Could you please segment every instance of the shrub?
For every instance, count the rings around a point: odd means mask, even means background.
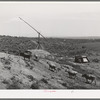
[[[34,79],[32,75],[31,75],[27,75],[27,79],[28,77],[32,82]]]
[[[11,78],[12,82],[7,85],[7,89],[20,89],[21,88],[20,85],[20,81],[14,76]]]
[[[2,81],[2,83],[7,84],[9,84],[9,81],[5,79]]]
[[[30,62],[26,61],[25,60],[26,64],[26,67],[30,68],[32,71],[33,67],[33,66]]]
[[[96,58],[92,60],[93,62],[98,63],[99,63],[99,60]]]
[[[9,70],[11,69],[11,66],[5,65],[4,67]]]
[[[7,87],[7,89],[20,89],[20,87],[18,83],[12,83],[14,84],[9,84]]]
[[[63,86],[67,87],[67,83],[62,83]]]
[[[41,81],[47,84],[48,84],[48,81],[46,79],[42,78]]]
[[[5,60],[5,64],[10,65],[10,61],[9,60]]]
[[[2,59],[1,57],[1,62],[6,65],[10,65],[11,63],[9,58],[7,58],[3,57]]]
[[[33,82],[30,88],[33,89],[39,89],[39,87],[38,82],[34,82],[34,84]]]
[[[82,46],[83,49],[87,47],[83,46]]]

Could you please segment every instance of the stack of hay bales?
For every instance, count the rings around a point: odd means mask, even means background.
[[[54,59],[54,56],[53,56],[48,52],[44,50],[39,49],[36,49],[32,50],[27,50],[31,52],[32,52],[32,57],[34,57],[34,55],[38,56],[39,58],[48,59]]]

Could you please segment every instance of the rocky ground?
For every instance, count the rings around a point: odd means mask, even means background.
[[[96,59],[94,62],[79,64],[74,62],[74,58],[72,58],[66,57],[66,67],[64,67],[63,64],[57,62],[59,61],[64,59],[65,58],[58,59],[60,58],[56,58],[56,59],[52,56],[49,55],[51,54],[46,51],[40,51],[32,50],[32,55],[37,54],[38,54],[39,58],[40,59],[36,60],[33,55],[30,60],[26,58],[26,60],[24,60],[24,58],[20,56],[17,56],[1,52],[0,53],[0,89],[99,89],[100,87],[100,74],[99,69],[100,71],[100,66],[98,62],[96,62]],[[89,73],[91,72],[96,76],[97,80],[97,84],[95,85],[94,83],[92,84],[85,83],[85,79],[81,76],[83,72]],[[66,73],[66,68],[68,66],[75,71],[78,71],[77,76],[74,80],[74,78],[70,78],[67,72]],[[55,65],[56,67],[56,71],[52,70],[49,69],[49,64],[46,62],[49,62]],[[90,57],[92,61],[92,57],[90,55]]]

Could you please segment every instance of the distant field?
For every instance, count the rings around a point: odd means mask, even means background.
[[[53,54],[57,54],[59,56],[74,56],[78,54],[86,54],[87,52],[88,50],[88,52],[95,51],[99,52],[100,50],[100,39],[94,39],[96,40],[92,39],[73,39],[57,38],[47,38],[45,42],[45,40],[41,38],[41,44],[43,45],[44,49]],[[37,39],[35,38],[19,37],[4,36],[0,36],[0,51],[8,51],[12,53],[18,54],[20,51],[24,51],[30,49],[35,49],[37,45],[36,42],[37,44]]]
[[[92,42],[90,43],[83,43],[79,44],[81,45],[87,48],[87,49],[95,51],[100,52],[100,42]]]

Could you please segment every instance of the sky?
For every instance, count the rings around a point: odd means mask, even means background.
[[[34,30],[21,20],[18,18],[20,17],[23,19],[36,29],[42,34],[46,37],[76,37],[96,36],[100,36],[100,2],[37,2],[33,1],[29,2],[21,2],[15,1],[17,2],[0,2],[0,35],[20,36],[29,37],[35,37],[37,36],[37,32],[34,31]]]

